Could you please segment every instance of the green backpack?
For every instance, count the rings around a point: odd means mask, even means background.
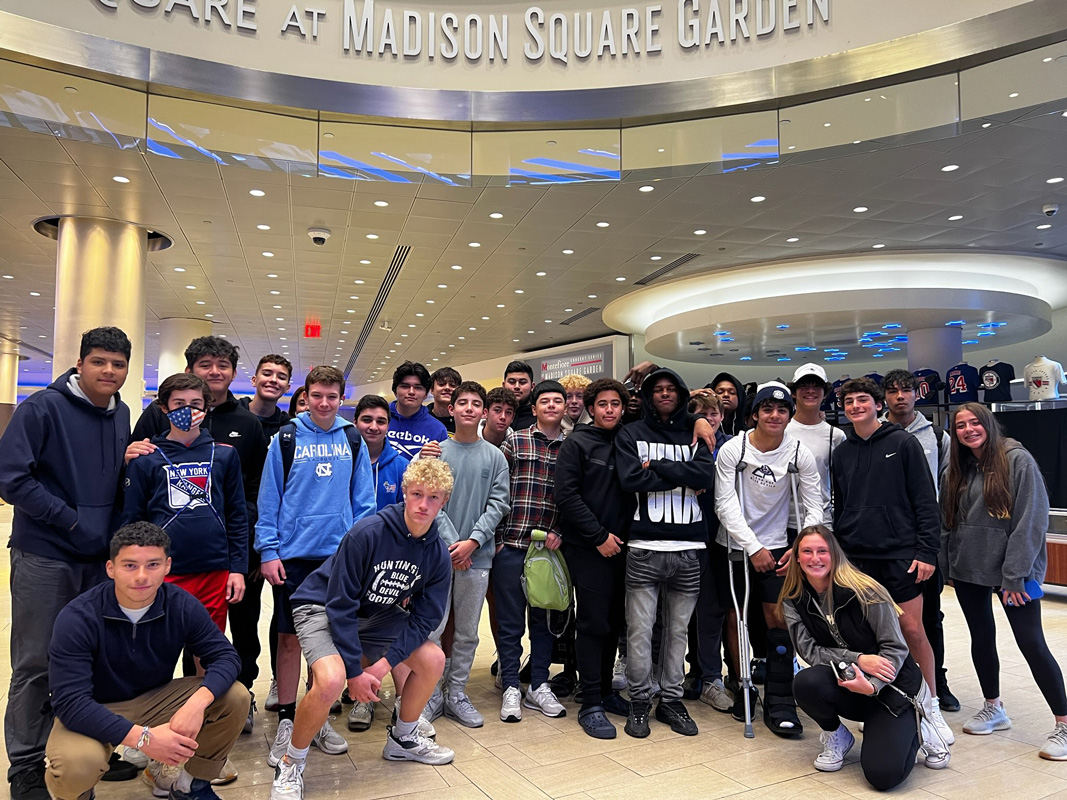
[[[573,587],[567,564],[560,551],[548,549],[544,543],[548,534],[541,530],[533,530],[531,536],[531,543],[525,557],[523,574],[521,580],[523,590],[531,607],[557,611],[565,611],[571,606]]]

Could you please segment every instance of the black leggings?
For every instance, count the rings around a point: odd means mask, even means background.
[[[864,727],[860,761],[864,777],[878,791],[887,791],[897,786],[906,779],[914,767],[916,754],[920,746],[916,716],[910,709],[897,718],[876,698],[855,693],[839,686],[831,668],[827,665],[818,665],[801,670],[793,680],[793,692],[798,705],[825,731],[835,731],[841,724],[840,717],[863,722]]]
[[[1017,644],[1025,659],[1040,690],[1055,716],[1067,715],[1067,696],[1061,669],[1046,643],[1042,627],[1040,612],[1040,600],[1033,600],[1022,606],[1005,606],[998,601],[1003,606]],[[954,585],[956,596],[965,617],[971,638],[971,655],[984,697],[991,700],[1000,696],[999,668],[1000,664],[996,646],[996,629],[991,600],[996,589],[955,580]]]

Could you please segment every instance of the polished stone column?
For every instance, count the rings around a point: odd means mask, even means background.
[[[160,320],[158,371],[157,387],[165,379],[171,375],[185,371],[186,366],[185,351],[192,340],[212,333],[212,324],[210,320],[194,318],[165,318]]]
[[[16,352],[11,350],[0,353],[0,435],[1,437],[13,413],[17,399],[18,369],[20,358]],[[6,348],[12,346],[5,343]]]

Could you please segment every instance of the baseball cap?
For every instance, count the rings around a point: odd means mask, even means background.
[[[792,383],[797,384],[804,378],[810,376],[814,376],[824,383],[828,383],[827,374],[822,366],[814,363],[807,363],[797,368],[792,379]]]
[[[757,391],[752,406],[752,411],[756,412],[761,404],[765,402],[774,402],[781,403],[787,406],[791,415],[795,412],[795,405],[789,389],[783,384],[777,381],[772,381],[762,384],[757,387]]]

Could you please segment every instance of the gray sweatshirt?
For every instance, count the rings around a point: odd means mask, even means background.
[[[984,502],[982,476],[973,470],[967,480],[956,525],[951,531],[942,527],[941,566],[947,578],[1021,593],[1027,580],[1044,581],[1047,564],[1046,543],[1050,507],[1045,482],[1033,457],[1016,440],[1006,439],[1013,510],[1009,519],[996,519],[989,514]]]
[[[472,443],[461,443],[449,438],[441,442],[441,458],[451,469],[454,479],[453,490],[443,510],[454,526],[458,541],[470,538],[478,542],[479,546],[471,556],[472,568],[490,569],[495,552],[494,537],[497,525],[510,510],[510,480],[508,464],[500,449],[481,438]]]

